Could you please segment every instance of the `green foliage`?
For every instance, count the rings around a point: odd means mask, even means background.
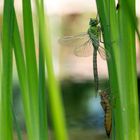
[[[49,26],[49,20],[45,18],[44,14],[43,1],[36,0],[36,6],[39,23],[39,71],[37,68],[37,59],[34,40],[33,23],[32,17],[31,0],[23,0],[23,15],[24,37],[24,41],[25,45],[22,44],[14,8],[12,0],[5,0],[4,3],[3,19],[2,38],[2,46],[0,49],[0,140],[13,140],[12,107],[12,65],[13,61],[12,48],[15,57],[18,75],[22,96],[22,100],[24,109],[24,113],[27,131],[27,136],[28,140],[48,140],[47,113],[47,103],[45,89],[46,85],[45,78],[45,65],[47,69],[48,87],[49,91],[48,98],[50,105],[55,137],[56,140],[67,140],[68,138],[65,121],[63,105],[61,99],[61,94],[59,84],[55,76],[53,65]],[[137,84],[136,61],[135,36],[135,29],[139,35],[136,22],[135,9],[135,0],[120,0],[120,6],[117,11],[115,5],[115,0],[106,0],[108,1],[97,0],[96,2],[102,28],[105,45],[106,49],[110,52],[111,56],[107,63],[108,65],[109,76],[111,91],[111,95],[113,98],[115,106],[112,107],[113,111],[113,122],[112,139],[123,140],[139,140],[138,101]],[[14,111],[13,114],[13,119],[16,124],[18,135],[18,140],[22,139]],[[47,27],[45,22],[45,21],[47,21]]]
[[[46,131],[47,129],[47,97],[45,93],[46,82],[45,81],[45,63],[43,53],[42,43],[40,38],[41,34],[40,36],[41,33],[39,33],[39,42],[40,40],[39,45],[39,109],[40,113],[39,111],[40,118],[39,116],[40,120],[39,119],[40,123],[40,134],[39,139],[41,140],[45,139],[47,140],[48,138],[48,132]],[[42,11],[43,9],[43,0],[42,2]],[[44,12],[43,13],[44,15]]]
[[[12,9],[13,5],[13,1],[7,0],[6,0],[4,6],[3,22],[2,39],[2,67],[1,82],[0,102],[0,140],[11,140],[13,139],[12,129],[12,112],[11,108],[12,94],[12,47],[13,29],[13,14]]]
[[[54,129],[55,137],[55,139],[60,140],[67,140],[68,138],[66,130],[65,118],[63,113],[64,111],[63,106],[61,100],[60,91],[58,82],[55,77],[54,69],[53,68],[51,46],[49,32],[49,26],[46,27],[45,23],[44,12],[42,6],[42,1],[40,1],[36,0],[36,4],[39,20],[40,38],[41,43],[43,52],[44,52],[44,57],[46,62],[48,78],[48,85],[49,93],[48,95],[50,103],[52,117]],[[50,23],[47,18],[46,20],[48,21],[47,23]]]
[[[39,45],[39,74],[38,74],[36,58],[33,28],[31,4],[30,0],[23,0],[23,17],[24,35],[24,39],[25,45],[23,46],[20,36],[19,29],[17,22],[16,15],[13,4],[13,1],[9,0],[4,0],[3,25],[2,51],[2,64],[0,71],[0,75],[3,75],[0,78],[0,140],[13,140],[12,111],[12,66],[12,49],[13,47],[15,57],[18,75],[22,95],[22,99],[24,110],[25,119],[27,131],[27,138],[30,140],[48,140],[47,119],[47,103],[45,89],[45,65],[44,56],[45,58],[47,67],[49,83],[50,99],[52,110],[53,119],[56,137],[56,139],[62,140],[67,139],[67,135],[65,126],[65,122],[63,109],[61,101],[59,86],[56,80],[53,68],[52,59],[50,48],[49,30],[44,30],[45,25],[44,18],[43,5],[43,1],[38,5],[41,6],[38,11],[39,19],[39,35],[40,33],[39,40],[40,44]],[[18,125],[15,115],[13,111],[13,120],[16,124],[16,128],[19,140],[22,139]],[[46,38],[42,37],[47,34]],[[47,46],[47,52],[45,47]],[[45,50],[45,53],[42,52]]]
[[[138,131],[139,133],[139,128],[138,107],[138,99],[137,84],[136,61],[135,35],[135,27],[132,21],[130,21],[137,18],[130,18],[130,15],[134,15],[135,17],[135,1],[131,0],[120,0],[119,2],[120,6],[117,12],[115,5],[115,1],[113,1],[109,0],[104,3],[103,4],[101,0],[97,0],[97,5],[103,31],[104,40],[105,42],[105,46],[109,51],[111,55],[111,59],[109,60],[108,61],[108,66],[109,76],[111,91],[112,96],[114,96],[115,107],[111,108],[113,109],[113,131],[112,137],[113,139],[126,140],[131,140],[133,139],[138,140],[139,138]],[[126,3],[132,4],[131,5],[131,11],[130,8],[126,7]]]

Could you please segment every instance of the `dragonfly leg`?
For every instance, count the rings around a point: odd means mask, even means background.
[[[98,26],[99,37],[100,43],[104,43],[102,40],[101,34],[102,30],[100,26]]]
[[[104,45],[104,41],[102,41],[102,38],[100,33],[100,43],[103,43]]]

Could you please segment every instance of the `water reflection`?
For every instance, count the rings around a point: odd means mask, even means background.
[[[84,140],[86,139],[91,140],[95,139],[102,140],[108,139],[105,133],[104,124],[104,113],[101,107],[100,103],[100,99],[99,97],[95,97],[94,85],[92,80],[82,81],[65,80],[61,82],[61,84],[62,94],[64,106],[66,113],[66,118],[67,124],[69,131],[70,140]],[[23,109],[21,101],[19,86],[15,86],[14,91],[14,105],[16,113],[17,118],[24,133],[25,137],[26,131],[23,115]],[[53,128],[52,128],[50,112],[49,107],[48,110],[48,122],[50,130],[49,133],[49,140],[54,140],[53,135]],[[108,85],[106,81],[102,81],[101,88],[107,87]],[[25,139],[23,140],[26,140],[26,136]]]
[[[99,97],[95,97],[95,92],[93,87],[94,87],[93,81],[89,80],[80,82],[70,81],[63,81],[62,83],[62,87],[63,99],[66,113],[67,123],[68,125],[71,138],[73,140],[77,138],[77,140],[87,139],[88,136],[88,140],[92,139],[92,140],[97,138],[101,140],[107,139],[104,128],[104,113],[101,107],[100,103],[100,99]],[[101,83],[101,88],[107,87],[108,85],[106,81],[105,81]]]

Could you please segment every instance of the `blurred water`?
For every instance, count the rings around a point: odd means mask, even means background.
[[[86,81],[78,82],[70,80],[65,80],[61,82],[62,95],[66,116],[67,124],[69,131],[70,139],[73,140],[80,140],[88,138],[88,140],[93,139],[91,140],[95,139],[93,138],[103,140],[107,138],[105,133],[104,126],[104,114],[100,104],[100,99],[99,97],[95,97],[94,86],[93,81],[88,80]],[[14,86],[14,105],[18,122],[19,122],[21,129],[22,127],[23,132],[27,132],[26,131],[23,114],[23,110],[21,100],[19,87],[17,86],[18,85]],[[48,122],[50,130],[50,140],[53,140],[53,130],[51,122],[51,117],[49,113],[49,107],[48,109]]]
[[[104,113],[101,107],[100,103],[100,99],[99,97],[95,97],[94,86],[93,81],[90,80],[78,82],[70,80],[65,80],[61,82],[62,95],[66,116],[67,125],[68,127],[70,140],[86,140],[84,139],[91,140],[104,140],[108,139],[105,132],[104,125]],[[22,128],[24,136],[24,140],[26,140],[26,131],[24,122],[23,111],[21,102],[21,98],[19,93],[20,91],[18,86],[14,86],[14,104],[16,112],[16,115],[21,128]],[[48,122],[50,131],[49,132],[49,140],[54,140],[53,135],[53,130],[51,122],[51,117],[49,113],[49,107],[48,109]],[[103,89],[108,86],[107,82],[103,81],[101,85],[102,90]]]

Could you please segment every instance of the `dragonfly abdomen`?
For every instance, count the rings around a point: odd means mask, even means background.
[[[98,78],[98,74],[97,61],[97,51],[98,50],[94,49],[93,56],[93,71],[94,77],[95,89],[97,93],[98,91],[99,85],[98,81],[99,83]]]

